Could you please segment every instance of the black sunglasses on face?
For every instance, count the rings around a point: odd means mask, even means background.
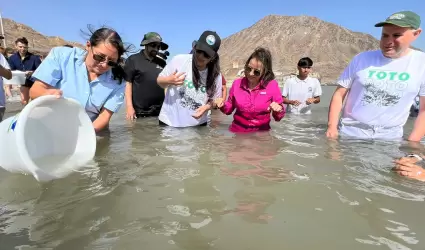
[[[254,69],[249,66],[245,66],[245,70],[247,73],[251,73],[253,71],[255,76],[257,76],[257,77],[261,75],[261,71],[257,69]]]
[[[147,45],[150,46],[148,47],[160,49],[161,45],[160,43],[151,43]]]
[[[202,53],[203,57],[206,57],[204,58],[209,59],[212,57],[205,52],[201,50],[196,50],[196,53],[201,55]]]
[[[96,62],[100,63],[104,63],[103,62],[107,61],[107,63],[108,66],[113,67],[117,66],[117,63],[110,60],[108,60],[108,62],[105,56],[97,54],[94,53],[93,48],[92,49],[93,58]]]

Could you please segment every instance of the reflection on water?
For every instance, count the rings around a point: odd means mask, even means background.
[[[422,145],[413,145],[402,142],[390,142],[347,140],[326,140],[324,136],[327,120],[327,104],[333,89],[328,89],[327,95],[310,116],[287,115],[280,123],[272,123],[273,131],[250,134],[232,134],[227,130],[232,118],[213,111],[213,121],[210,127],[180,129],[158,126],[155,118],[140,120],[133,124],[123,121],[123,110],[114,119],[109,130],[99,135],[95,162],[65,178],[45,183],[37,183],[32,176],[13,174],[0,170],[0,249],[142,249],[283,249],[424,249],[423,202],[425,198],[425,184],[397,176],[390,171],[393,159],[409,151],[424,151]]]

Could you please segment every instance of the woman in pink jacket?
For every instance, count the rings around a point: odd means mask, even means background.
[[[245,77],[235,80],[229,92],[229,96],[226,102],[221,98],[216,99],[215,103],[225,115],[231,115],[236,108],[234,119],[229,129],[233,132],[244,132],[265,131],[270,130],[270,112],[275,120],[279,121],[284,117],[285,113],[282,95],[274,74],[272,70],[272,57],[270,51],[264,48],[257,48],[248,59],[245,65]]]

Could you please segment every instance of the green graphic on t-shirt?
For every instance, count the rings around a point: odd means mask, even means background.
[[[194,89],[195,87],[193,81],[185,80],[184,83],[185,86],[190,89]],[[205,86],[201,86],[198,90],[199,90],[203,93],[206,93],[206,88]]]
[[[385,70],[371,69],[368,73],[364,83],[365,90],[364,94],[362,98],[362,105],[370,105],[372,104],[380,107],[384,107],[393,106],[397,104],[401,98],[408,84],[408,80],[410,79],[410,74],[406,72],[386,71]]]
[[[401,72],[387,71],[369,70],[369,74],[368,77],[373,79],[384,80],[397,81],[397,80],[401,81],[405,81],[409,80],[410,76],[410,74],[406,72]]]

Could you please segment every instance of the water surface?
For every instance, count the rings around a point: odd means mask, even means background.
[[[95,161],[86,168],[65,178],[45,183],[37,183],[33,177],[0,171],[0,249],[159,249],[163,250],[186,249],[192,250],[211,249],[298,249],[302,250],[357,249],[425,249],[425,221],[424,214],[425,184],[396,176],[390,170],[393,165],[390,161],[413,149],[406,143],[351,140],[329,141],[324,137],[327,121],[327,107],[334,87],[325,87],[321,104],[315,106],[311,116],[287,116],[279,123],[272,122],[272,132],[236,136],[226,130],[233,119],[214,110],[210,127],[178,129],[158,126],[155,119],[138,120],[134,125],[124,121],[124,109],[114,117],[109,134],[99,140]],[[406,134],[410,133],[413,122],[411,118],[406,127]]]

